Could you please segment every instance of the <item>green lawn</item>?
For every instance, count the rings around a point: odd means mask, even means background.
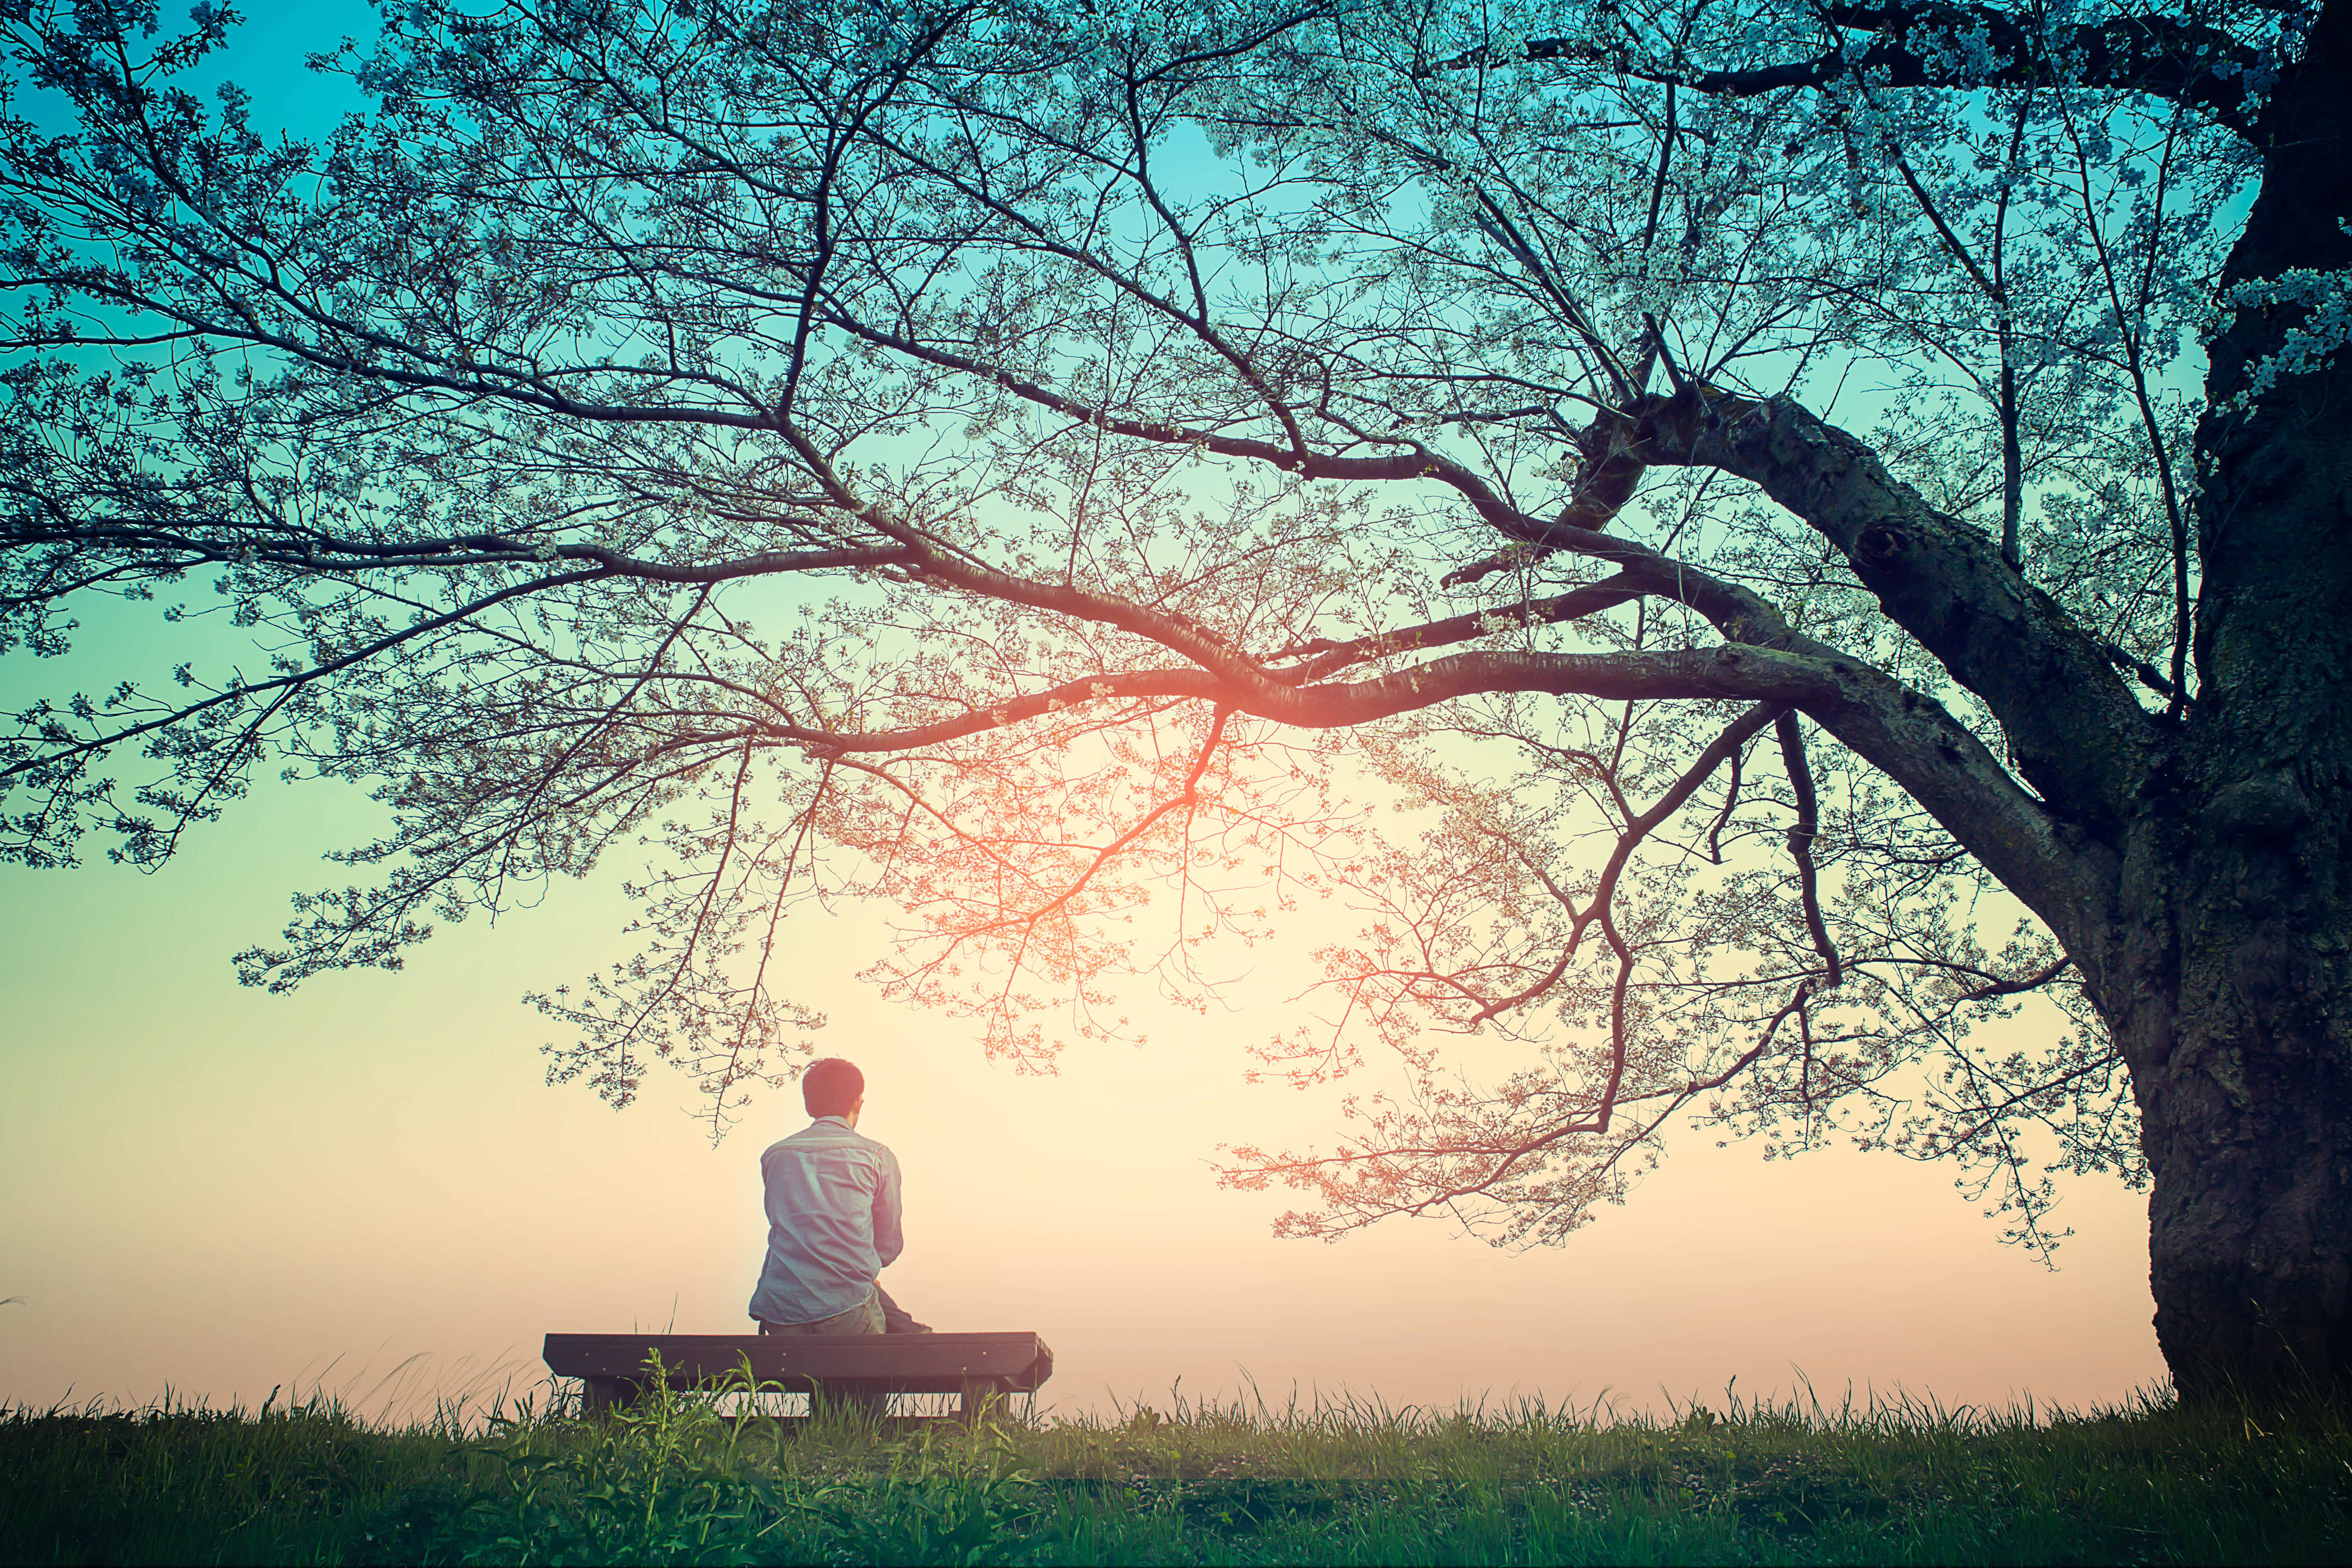
[[[15,1563],[1246,1563],[2338,1562],[2352,1560],[2352,1425],[2328,1408],[2284,1420],[2144,1402],[2134,1409],[2052,1419],[1924,1408],[1699,1407],[1662,1422],[1523,1409],[1436,1418],[1356,1407],[1314,1411],[1192,1405],[1116,1421],[992,1419],[977,1426],[728,1416],[711,1397],[678,1396],[595,1424],[520,1414],[385,1430],[354,1421],[324,1401],[257,1415],[168,1408],[133,1414],[16,1413],[0,1418],[0,1561]]]

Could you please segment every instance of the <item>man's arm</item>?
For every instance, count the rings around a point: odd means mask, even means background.
[[[874,1242],[880,1265],[887,1267],[903,1252],[903,1208],[900,1170],[894,1154],[886,1148],[880,1152],[881,1178],[875,1194],[872,1215]]]

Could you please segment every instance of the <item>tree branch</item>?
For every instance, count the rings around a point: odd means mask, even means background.
[[[1632,601],[1651,591],[1644,582],[1647,574],[1627,569],[1606,579],[1554,596],[1491,608],[1342,642],[1312,639],[1269,656],[1275,661],[1303,658],[1311,661],[1282,678],[1301,685],[1318,680],[1355,664],[1403,652],[1472,640],[1508,626],[1529,627],[1576,620]]]
[[[1895,480],[1868,446],[1785,398],[1758,401],[1715,392],[1696,391],[1648,403],[1640,418],[1643,454],[1652,463],[1709,465],[1751,481],[1838,549],[1886,614],[1933,654],[1959,683],[1984,700],[2007,733],[2020,770],[2055,810],[2111,842],[2158,742],[2157,724],[2121,685],[2102,642],[2080,629],[2057,602],[2009,568],[1982,532],[1932,508],[1916,490]]]
[[[1522,854],[1523,860],[1570,915],[1570,930],[1559,959],[1546,974],[1517,994],[1485,1004],[1470,1021],[1470,1027],[1547,993],[1565,973],[1587,928],[1597,920],[1621,961],[1616,1013],[1616,1050],[1622,1065],[1622,992],[1632,960],[1610,921],[1615,888],[1633,853],[1645,837],[1677,811],[1717,769],[1737,757],[1747,742],[1786,710],[1762,701],[1726,728],[1648,810],[1631,819],[1621,832],[1584,910],[1580,911],[1547,871]]]
[[[1819,900],[1811,847],[1819,835],[1817,801],[1812,775],[1807,761],[1801,725],[1795,714],[1784,711],[1776,720],[1777,737],[1795,802],[1796,818],[1787,834],[1787,845],[1797,868],[1801,899],[1806,923],[1816,951],[1826,965],[1826,985],[1833,989],[1843,983],[1843,965],[1827,931]]]
[[[1631,47],[1561,37],[1528,40],[1523,58],[1604,65],[1635,78],[1717,96],[1744,98],[1869,79],[1885,87],[2024,87],[2063,80],[2080,86],[2145,93],[2191,107],[2251,140],[2259,116],[2248,110],[2244,75],[2265,65],[2262,53],[2219,28],[2149,12],[2045,32],[2037,20],[1988,5],[1927,3],[1826,5],[1821,15],[1834,26],[1874,36],[1859,56],[1833,47],[1810,58],[1755,68],[1708,70],[1672,68],[1640,59]],[[1981,66],[1958,67],[1960,40],[1980,32],[1985,45]],[[1482,48],[1454,57],[1437,68],[1464,68],[1495,61],[1494,52]]]

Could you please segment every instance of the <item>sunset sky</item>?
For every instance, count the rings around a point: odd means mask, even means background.
[[[444,930],[401,973],[331,975],[284,999],[237,987],[228,956],[286,923],[288,893],[342,879],[320,856],[374,831],[373,807],[341,785],[267,785],[152,877],[100,862],[71,872],[0,869],[0,1400],[40,1408],[66,1400],[259,1402],[278,1385],[409,1409],[432,1393],[537,1384],[539,1336],[551,1330],[740,1332],[762,1242],[758,1153],[803,1122],[794,1090],[772,1094],[715,1148],[683,1082],[656,1072],[639,1106],[616,1115],[582,1088],[543,1084],[544,1021],[517,1001],[625,954],[620,864],[509,917]],[[1148,1044],[1071,1046],[1057,1077],[1024,1077],[984,1062],[966,1024],[886,1005],[856,977],[887,941],[884,910],[803,913],[786,994],[830,1014],[817,1048],[858,1061],[869,1079],[865,1131],[896,1148],[907,1175],[908,1252],[884,1281],[915,1313],[942,1329],[1035,1329],[1058,1356],[1045,1400],[1067,1411],[1255,1388],[1272,1402],[1349,1393],[1396,1405],[1616,1397],[1624,1407],[1791,1389],[1801,1373],[1825,1399],[1903,1388],[1954,1404],[2112,1402],[2160,1376],[2147,1279],[2146,1198],[2105,1177],[2074,1181],[2057,1221],[2076,1230],[2047,1270],[1952,1191],[1953,1170],[1838,1152],[1783,1163],[1686,1133],[1631,1199],[1560,1248],[1498,1253],[1441,1220],[1393,1225],[1328,1246],[1271,1239],[1283,1195],[1221,1193],[1209,1165],[1221,1142],[1329,1145],[1339,1124],[1333,1096],[1245,1083],[1246,1049],[1306,1015],[1285,1009],[1313,977],[1309,948],[1345,917],[1310,908],[1289,942],[1230,958],[1244,973],[1207,1017],[1160,1003],[1142,984],[1127,1003]],[[254,89],[263,121],[322,112],[293,61],[372,26],[364,6],[256,0],[226,72]],[[117,679],[120,647],[102,626],[68,664],[0,671],[0,695]]]
[[[624,905],[610,886],[568,886],[513,920],[444,931],[404,973],[332,975],[287,1000],[236,987],[227,954],[283,923],[287,889],[315,883],[356,802],[328,788],[264,792],[157,878],[112,868],[0,874],[0,994],[7,997],[0,1170],[9,1215],[0,1309],[0,1396],[38,1406],[69,1396],[245,1398],[319,1380],[358,1395],[419,1351],[446,1388],[496,1363],[534,1384],[541,1332],[653,1326],[738,1334],[760,1257],[759,1150],[804,1121],[785,1092],[716,1148],[667,1073],[630,1113],[540,1081],[543,1024],[514,996],[620,952]],[[1221,1140],[1329,1140],[1329,1100],[1242,1081],[1243,1048],[1271,1032],[1266,1016],[1151,1016],[1147,1047],[1072,1047],[1059,1077],[1017,1077],[985,1064],[962,1026],[878,1003],[850,976],[883,940],[877,919],[806,924],[797,994],[831,1011],[824,1046],[866,1068],[869,1130],[906,1165],[908,1250],[884,1284],[940,1328],[1035,1328],[1057,1352],[1050,1398],[1068,1409],[1184,1392],[1355,1390],[1398,1405],[1615,1394],[1629,1404],[1789,1386],[1798,1367],[1823,1392],[1901,1385],[1958,1401],[2115,1399],[2162,1373],[2149,1320],[2145,1199],[2105,1179],[2074,1184],[2056,1274],[2005,1247],[1938,1167],[1845,1153],[1776,1163],[1685,1134],[1656,1175],[1562,1248],[1499,1254],[1437,1222],[1391,1226],[1332,1246],[1269,1239],[1280,1199],[1218,1192],[1206,1164]]]
[[[529,1387],[542,1332],[674,1325],[681,1331],[740,1332],[762,1242],[756,1158],[766,1142],[803,1124],[793,1094],[775,1095],[716,1149],[667,1074],[627,1113],[541,1081],[542,1022],[516,998],[622,952],[625,906],[609,882],[562,887],[537,910],[443,931],[404,973],[333,975],[287,999],[237,988],[226,956],[283,921],[287,890],[326,879],[316,858],[365,820],[363,800],[327,788],[265,790],[154,878],[101,865],[71,873],[0,872],[0,995],[6,997],[0,1173],[8,1213],[0,1308],[0,1396],[22,1404],[179,1394],[257,1403],[277,1384],[368,1394],[395,1363],[423,1355],[397,1393],[467,1387],[492,1366]],[[1270,1239],[1278,1197],[1219,1193],[1207,1164],[1219,1141],[1330,1141],[1330,1101],[1242,1079],[1244,1047],[1272,1031],[1263,1006],[1206,1019],[1137,999],[1148,1046],[1074,1046],[1058,1078],[1019,1077],[984,1063],[962,1026],[883,1005],[852,977],[883,938],[875,917],[805,923],[796,994],[831,1012],[823,1047],[858,1059],[870,1078],[866,1131],[897,1148],[907,1173],[908,1252],[885,1283],[940,1328],[1037,1330],[1058,1353],[1050,1400],[1072,1411],[1183,1391],[1376,1394],[1392,1405],[1614,1394],[1625,1404],[1791,1387],[1798,1368],[1820,1389],[1927,1390],[1948,1403],[2113,1400],[2161,1373],[2148,1315],[2144,1199],[2105,1179],[2076,1184],[2060,1218],[2076,1228],[2054,1274],[2003,1246],[1938,1167],[1836,1152],[1785,1163],[1685,1135],[1660,1172],[1565,1247],[1511,1256],[1460,1237],[1447,1223],[1395,1224],[1333,1246]],[[1240,992],[1278,997],[1304,976],[1305,953],[1276,951]]]

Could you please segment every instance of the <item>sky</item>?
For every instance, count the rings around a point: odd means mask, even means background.
[[[543,1083],[544,1022],[517,1000],[625,953],[619,866],[504,918],[445,930],[399,973],[329,975],[282,999],[236,986],[228,956],[286,923],[288,893],[340,879],[318,858],[369,831],[371,805],[342,786],[267,785],[152,877],[101,862],[67,872],[0,868],[0,1405],[204,1399],[218,1405],[319,1388],[395,1415],[439,1394],[535,1386],[547,1331],[741,1331],[762,1245],[759,1151],[804,1123],[793,1091],[770,1095],[717,1147],[674,1075],[655,1073],[638,1107],[615,1114],[583,1088]],[[1339,1123],[1329,1099],[1244,1081],[1246,1048],[1297,1017],[1276,1010],[1309,979],[1312,914],[1208,1017],[1128,997],[1149,1044],[1075,1044],[1049,1079],[988,1065],[965,1024],[885,1004],[856,978],[887,938],[879,911],[802,916],[786,994],[831,1016],[818,1048],[859,1061],[870,1083],[864,1131],[895,1147],[906,1173],[908,1250],[884,1282],[940,1329],[1035,1330],[1057,1353],[1046,1405],[1071,1413],[1255,1390],[1271,1403],[1354,1396],[1395,1407],[1613,1399],[1622,1409],[1812,1387],[1826,1400],[1906,1389],[1951,1405],[2114,1402],[2162,1375],[2149,1320],[2145,1198],[2104,1177],[2074,1181],[2058,1221],[2076,1229],[2051,1269],[1996,1240],[1998,1226],[1953,1192],[1951,1169],[1834,1151],[1787,1163],[1683,1135],[1661,1170],[1563,1247],[1498,1253],[1441,1220],[1392,1224],[1330,1246],[1271,1238],[1282,1195],[1219,1192],[1209,1164],[1220,1142],[1328,1143]],[[360,6],[259,3],[232,65],[267,118],[290,60],[369,25]]]
[[[0,1310],[0,1401],[26,1405],[179,1397],[257,1405],[275,1389],[324,1389],[381,1414],[412,1413],[434,1394],[537,1386],[539,1337],[550,1331],[741,1331],[762,1245],[758,1152],[804,1122],[791,1091],[772,1095],[715,1148],[676,1075],[655,1073],[640,1105],[616,1114],[582,1089],[543,1083],[544,1024],[517,998],[621,952],[625,906],[611,881],[559,887],[539,909],[444,930],[401,973],[331,974],[285,998],[236,986],[227,955],[284,921],[288,890],[328,879],[316,858],[368,819],[365,800],[335,785],[268,786],[152,877],[101,863],[67,873],[0,868],[0,1290],[25,1300]],[[1057,1353],[1047,1405],[1073,1414],[1184,1394],[1379,1398],[1391,1407],[1615,1399],[1622,1409],[1790,1389],[1930,1394],[1948,1405],[2112,1402],[2159,1376],[2146,1279],[2145,1199],[2105,1179],[2074,1184],[2055,1273],[2002,1245],[1941,1167],[1833,1152],[1788,1163],[1684,1136],[1661,1170],[1563,1247],[1503,1254],[1437,1221],[1390,1225],[1333,1245],[1272,1240],[1279,1196],[1219,1192],[1208,1163],[1220,1142],[1329,1141],[1329,1101],[1243,1079],[1244,1047],[1273,1032],[1263,1006],[1205,1018],[1133,998],[1146,1045],[1074,1045],[1050,1079],[990,1067],[962,1025],[883,1003],[853,976],[886,937],[877,913],[804,921],[791,991],[831,1014],[819,1047],[859,1061],[870,1082],[863,1130],[895,1147],[906,1170],[908,1250],[884,1282],[938,1328],[1037,1331]],[[1278,948],[1245,991],[1281,992],[1305,954]]]

